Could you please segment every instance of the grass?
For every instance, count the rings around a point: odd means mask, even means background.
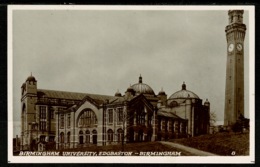
[[[249,155],[249,133],[244,133],[222,132],[224,133],[219,133],[208,135],[203,135],[191,138],[177,139],[171,140],[171,142],[182,144],[191,147],[201,150],[213,153],[220,155],[232,155],[234,152],[236,156],[241,155]]]

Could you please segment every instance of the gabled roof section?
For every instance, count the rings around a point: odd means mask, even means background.
[[[157,113],[159,117],[160,116],[169,117],[175,119],[182,119],[182,118],[171,112],[159,109]]]
[[[106,103],[104,104],[109,104],[113,103],[119,99],[123,99],[122,97],[118,98],[120,97],[109,96],[101,95],[93,95],[89,94],[85,96],[79,104],[72,108],[73,111],[75,111],[87,101],[88,101],[93,104],[98,108],[103,104]]]
[[[129,101],[129,105],[132,105],[138,102],[142,101],[144,103],[152,110],[154,109],[154,106],[149,102],[151,101],[147,100],[148,99],[144,96],[146,95],[141,94],[133,98]]]

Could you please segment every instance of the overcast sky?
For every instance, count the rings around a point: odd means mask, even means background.
[[[118,90],[123,94],[129,85],[137,83],[140,73],[143,78],[143,82],[151,86],[156,94],[163,88],[168,96],[181,89],[181,84],[185,81],[187,89],[195,93],[205,102],[206,98],[211,102],[211,111],[217,113],[217,121],[223,121],[224,117],[225,83],[227,48],[225,33],[225,28],[228,23],[228,11],[103,11],[87,10],[75,11],[69,10],[57,11],[53,10],[37,11],[18,10],[13,12],[13,83],[14,117],[15,125],[14,134],[20,135],[20,102],[21,86],[31,72],[37,80],[38,88],[45,89],[112,95]],[[248,33],[245,39],[245,116],[249,118],[248,109],[248,42]],[[248,11],[244,12],[244,23],[248,26]]]

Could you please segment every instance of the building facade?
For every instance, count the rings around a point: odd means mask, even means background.
[[[239,119],[240,115],[244,115],[244,41],[246,29],[246,25],[243,22],[243,16],[244,10],[231,10],[228,12],[229,18],[229,25],[227,25],[225,31],[226,31],[227,47],[227,56],[226,75],[226,79],[225,102],[225,106],[224,125],[229,126],[233,125]]]
[[[194,93],[186,89],[186,85],[184,82],[181,90],[173,93],[168,99],[166,93],[162,90],[156,95],[150,86],[142,82],[141,75],[138,82],[126,89],[124,94],[116,92],[114,96],[101,95],[50,90],[40,89],[37,88],[37,81],[34,76],[29,76],[23,84],[21,88],[21,150],[37,150],[60,149],[87,147],[95,145],[104,145],[134,142],[144,142],[166,140],[185,137],[190,137],[208,133],[209,131],[209,120],[210,104],[207,99],[203,105],[201,99]]]

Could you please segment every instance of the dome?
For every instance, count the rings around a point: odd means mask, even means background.
[[[209,105],[210,104],[207,98],[206,101],[205,100],[204,105]]]
[[[122,96],[120,92],[119,93],[119,89],[115,94],[115,96],[120,97]]]
[[[33,77],[31,73],[31,77],[30,75],[26,80],[27,81],[31,82],[29,81],[37,82],[34,76]]]
[[[21,87],[21,88],[25,88],[26,86],[26,84],[24,82]]]
[[[166,95],[166,94],[163,90],[163,88],[159,93],[158,95]]]
[[[134,90],[130,84],[130,87],[127,88],[127,92],[134,92]]]
[[[131,86],[134,90],[136,92],[142,94],[146,94],[155,95],[154,91],[153,90],[149,85],[142,83],[142,79],[141,74],[139,78],[139,83],[137,83]]]
[[[186,89],[186,85],[184,82],[182,85],[182,90],[176,92],[172,94],[169,98],[170,99],[186,98],[190,98],[199,99],[198,94],[197,96],[194,92],[187,90]]]

